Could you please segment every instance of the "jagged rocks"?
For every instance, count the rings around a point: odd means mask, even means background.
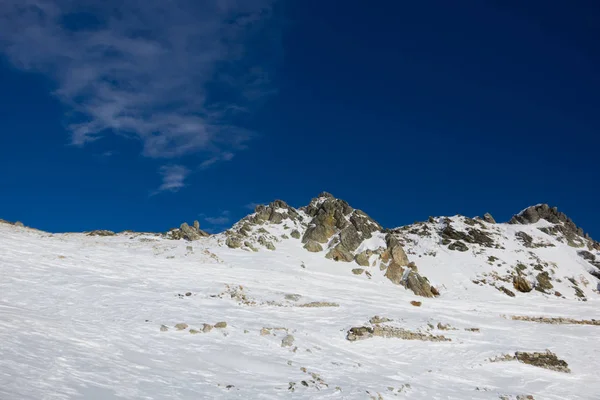
[[[342,246],[338,245],[330,250],[326,255],[326,258],[336,261],[350,262],[353,261],[354,257],[349,251]]]
[[[335,227],[331,225],[323,224],[317,225],[312,223],[308,228],[302,238],[302,242],[305,243],[311,240],[320,243],[327,243],[330,237],[336,233]]]
[[[170,238],[176,240],[185,239],[183,240],[193,241],[201,239],[201,238],[211,236],[206,232],[200,230],[200,226],[198,221],[194,221],[194,226],[190,226],[186,223],[181,224],[180,229],[174,229],[170,231]]]
[[[340,231],[340,241],[344,248],[348,250],[348,251],[352,251],[356,250],[362,241],[361,237],[356,229],[353,225],[349,225]]]
[[[423,277],[417,273],[411,271],[408,274],[404,282],[405,287],[413,291],[416,295],[424,297],[434,297],[431,286],[428,281],[427,278]]]
[[[309,240],[303,247],[310,252],[319,252],[323,250],[323,248],[320,244],[313,240]]]
[[[492,215],[489,213],[485,213],[483,217],[483,220],[488,223],[495,224],[496,224],[496,222]]]
[[[386,243],[387,247],[387,251],[393,262],[400,266],[408,266],[409,262],[408,258],[403,248],[400,244],[397,238],[392,234],[388,233],[385,238]]]
[[[467,246],[461,241],[456,241],[452,243],[448,246],[449,251],[450,250],[458,251],[462,252],[465,252],[469,250],[468,246]]]
[[[560,372],[569,373],[571,372],[566,361],[559,359],[555,354],[548,350],[549,351],[543,352],[534,352],[530,353],[526,352],[515,352],[515,358],[520,362],[538,367],[556,371]]]
[[[265,236],[260,236],[258,239],[258,243],[270,250],[276,250],[276,249],[273,243],[268,240]]]
[[[235,248],[240,248],[242,245],[242,241],[239,237],[235,236],[228,236],[226,240],[226,245],[230,248],[237,249]]]
[[[514,276],[513,280],[513,284],[514,288],[520,292],[526,293],[531,292],[532,288],[530,284],[524,277],[520,276]]]
[[[532,248],[533,246],[533,238],[525,232],[520,231],[516,233],[515,234],[515,235],[525,247]]]
[[[281,200],[275,200],[267,206],[263,205],[258,205],[255,209],[255,214],[247,218],[250,223],[257,224],[263,224],[267,222],[275,224],[281,224],[286,219],[297,220],[301,218],[297,211],[292,207],[291,207],[285,202]]]

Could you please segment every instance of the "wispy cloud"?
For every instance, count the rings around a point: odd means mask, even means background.
[[[183,166],[179,165],[168,165],[164,166],[159,169],[159,173],[162,178],[162,183],[157,190],[152,193],[153,195],[164,191],[177,192],[185,186],[185,180],[190,173],[190,170]]]
[[[201,216],[205,221],[212,225],[218,226],[222,226],[229,223],[230,221],[230,212],[226,210],[227,211],[222,211],[219,215],[215,216],[206,216],[202,213]]]
[[[252,202],[245,205],[244,204],[244,208],[254,211],[254,210],[258,205],[265,204],[263,203],[258,203]]]
[[[205,168],[217,162],[230,160],[236,150],[241,149],[252,135],[236,122],[240,113],[247,113],[257,99],[272,91],[263,56],[258,63],[252,56],[248,42],[263,34],[271,19],[274,0],[132,0],[123,2],[114,0],[89,0],[82,2],[67,0],[2,0],[0,4],[0,48],[17,68],[46,74],[56,85],[55,96],[68,107],[68,127],[73,145],[83,145],[113,133],[137,139],[142,143],[142,155],[157,158],[170,158],[205,151],[209,157],[200,167]],[[275,54],[277,45],[270,41],[260,40],[261,47],[273,45]],[[167,190],[178,187],[176,183],[164,183]],[[261,54],[271,54],[263,48]]]

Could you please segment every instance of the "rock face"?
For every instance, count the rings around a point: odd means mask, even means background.
[[[493,224],[497,223],[496,222],[492,215],[489,213],[485,213],[483,217],[483,220],[486,222]]]
[[[310,240],[306,242],[306,243],[303,247],[310,252],[319,252],[323,250],[322,245],[317,242],[313,240]]]

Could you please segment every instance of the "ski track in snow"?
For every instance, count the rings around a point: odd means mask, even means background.
[[[365,399],[369,397],[427,399],[498,399],[500,395],[532,395],[537,399],[597,399],[600,392],[600,326],[551,325],[505,319],[502,315],[560,316],[578,319],[598,318],[598,295],[587,288],[588,302],[533,293],[510,298],[490,287],[480,287],[469,281],[481,270],[470,255],[439,248],[436,258],[423,255],[433,245],[424,239],[408,253],[425,276],[442,288],[442,297],[426,300],[390,283],[377,269],[371,279],[350,273],[356,265],[325,260],[322,253],[310,253],[301,248],[300,240],[290,239],[276,243],[278,250],[254,253],[218,246],[219,235],[192,243],[168,240],[148,235],[120,235],[112,237],[89,237],[82,234],[50,234],[0,223],[0,399],[166,399],[233,398],[250,399],[299,398]],[[447,323],[458,330],[430,330],[453,339],[449,342],[429,342],[379,338],[349,343],[345,334],[350,327],[365,325],[374,314],[391,318],[395,326],[424,331],[428,324]],[[549,349],[568,362],[572,374],[551,371],[515,362],[489,363],[489,358],[517,351],[542,351]],[[582,270],[577,257],[558,248],[539,249],[570,272]],[[226,285],[243,286],[243,292],[258,305],[243,305],[227,296],[215,297],[226,290]],[[285,327],[295,338],[296,351],[280,346],[286,331],[275,330],[274,335],[260,336],[262,327]],[[229,327],[198,334],[175,330],[177,322],[201,331],[203,322],[213,324],[225,320]],[[305,387],[300,382],[312,380],[311,372],[317,373],[329,387]],[[297,305],[315,301],[336,302],[340,307],[302,308]],[[499,235],[518,229],[540,236],[534,227],[505,227]],[[285,300],[285,293],[302,295],[298,301]],[[423,302],[421,308],[410,305],[411,299]],[[291,381],[296,383],[294,392],[287,390]],[[469,332],[463,328],[479,328],[481,332]],[[205,253],[205,249],[217,255],[218,260]],[[163,324],[170,328],[166,333],[159,330]],[[515,260],[525,257],[515,250]]]

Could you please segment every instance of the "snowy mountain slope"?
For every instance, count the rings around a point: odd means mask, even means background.
[[[368,266],[325,258],[343,239],[350,248],[357,243],[347,240],[350,228],[339,219],[319,252],[305,250],[304,238],[316,211],[288,209],[279,205],[273,209],[264,208],[234,226],[231,231],[193,241],[171,240],[165,235],[126,233],[116,235],[56,234],[0,223],[0,399],[86,399],[311,398],[512,399],[529,395],[537,399],[595,399],[600,389],[597,373],[600,361],[598,314],[598,281],[590,254],[600,260],[599,250],[591,239],[580,236],[585,247],[572,247],[561,233],[549,234],[539,230],[557,226],[544,219],[525,224],[495,224],[463,217],[440,218],[389,231],[357,230],[360,241],[352,256],[371,250]],[[387,278],[387,270],[394,261],[388,251],[389,234],[401,243],[413,267],[403,266],[403,276],[416,269],[439,290],[439,297],[425,298]],[[571,373],[557,372],[516,361],[490,362],[493,358],[520,351],[539,352],[548,349],[567,362]],[[375,336],[364,340],[348,341],[348,332],[352,327],[387,328],[386,332],[401,332],[403,338]],[[544,324],[510,318],[516,316],[571,318],[588,324]],[[514,288],[514,277],[523,277],[534,290],[524,293]],[[553,288],[540,287],[536,276],[546,271]],[[500,285],[513,292],[514,298],[496,288]],[[226,328],[213,327],[217,322],[227,322]],[[271,217],[273,210],[289,218]],[[241,235],[240,231],[248,221],[249,231]],[[344,216],[358,215],[350,207]],[[429,341],[442,335],[446,341]]]

